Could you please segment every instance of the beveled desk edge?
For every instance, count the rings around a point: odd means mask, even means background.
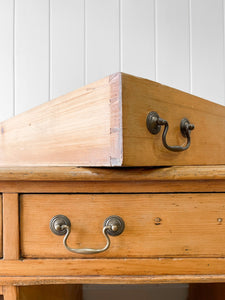
[[[212,165],[210,166],[181,166],[144,168],[137,167],[133,168],[113,168],[67,167],[49,167],[45,166],[41,167],[0,167],[0,181],[173,181],[180,180],[184,181],[195,180],[225,180],[225,165]]]

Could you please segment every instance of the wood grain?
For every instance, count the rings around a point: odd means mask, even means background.
[[[4,122],[0,124],[1,129],[0,140],[0,166],[31,166],[53,165],[57,166],[64,165],[83,165],[110,166],[112,161],[118,163],[121,159],[121,153],[117,157],[118,151],[121,146],[122,135],[120,127],[122,123],[120,119],[120,112],[115,110],[115,106],[119,105],[120,97],[120,73],[107,77],[94,83],[52,101],[48,102]]]
[[[20,300],[19,297],[19,288],[14,286],[4,286],[3,289],[4,300]]]
[[[12,181],[14,182],[6,181],[0,181],[0,188],[2,192],[9,193],[17,192],[21,193],[85,193],[133,193],[162,193],[185,192],[225,192],[225,180],[203,180],[197,181],[192,180],[188,181],[134,181],[132,185],[130,181],[126,181],[118,182],[117,181],[111,182],[102,182],[98,181],[88,182],[76,182],[70,181],[66,182],[52,181]]]
[[[3,223],[2,208],[2,195],[0,195],[0,257],[4,256],[3,255]]]
[[[123,74],[122,79],[123,141],[123,166],[155,166],[178,165],[202,165],[225,164],[225,157],[224,153],[225,137],[224,125],[225,119],[225,107],[202,99],[197,97],[155,82],[125,74]],[[180,132],[180,122],[183,117],[188,118],[190,122],[194,124],[195,128],[191,133],[191,145],[189,149],[180,153],[168,151],[162,144],[162,129],[159,134],[155,135],[150,134],[146,126],[146,120],[147,114],[152,111],[156,111],[160,117],[167,120],[169,124],[168,136],[167,140],[169,145],[184,145],[186,141],[182,136]]]
[[[171,194],[165,195],[159,194],[151,195],[147,194],[143,195],[137,194],[93,195],[25,194],[20,197],[21,246],[21,255],[26,258],[89,257],[99,258],[104,257],[118,258],[151,257],[221,257],[225,256],[224,243],[225,229],[224,225],[225,215],[225,194]],[[104,220],[111,215],[119,215],[125,220],[125,232],[117,237],[112,237],[110,249],[96,255],[81,255],[68,252],[63,245],[63,237],[54,235],[49,228],[49,223],[52,217],[59,214],[65,215],[70,219],[72,226],[68,244],[73,248],[101,248],[106,244],[105,239],[101,232]]]
[[[120,73],[116,73],[101,80],[44,104],[0,124],[1,129],[0,138],[0,166],[127,166],[160,166],[183,165],[220,165],[225,164],[224,147],[225,142],[224,121],[225,107],[210,102],[152,81]],[[195,124],[195,129],[191,134],[191,147],[186,151],[177,153],[169,151],[162,145],[161,134],[155,135],[150,134],[146,126],[146,116],[151,111],[157,111],[160,116],[169,122],[170,126],[167,140],[170,145],[183,145],[186,141],[180,133],[180,120],[185,117]]]
[[[0,276],[0,284],[10,284],[24,286],[32,285],[55,284],[154,284],[177,283],[208,283],[217,282],[225,283],[225,275],[211,275],[205,274],[203,275],[148,275],[144,276],[140,275],[107,276],[103,275],[91,276],[77,276],[73,275],[69,276],[9,276]]]
[[[225,180],[225,165],[214,165],[210,166],[178,166],[155,168],[101,168],[55,167],[0,167],[0,181],[12,181],[12,183],[20,181],[72,181],[74,182],[79,181],[92,182],[90,181],[99,182],[113,182],[117,181],[121,182],[136,181],[172,181],[190,181]]]
[[[19,213],[18,206],[19,208],[18,198],[18,194],[16,193],[8,193],[10,194],[5,193],[4,195],[3,193],[3,253],[4,259],[19,259]]]
[[[194,279],[195,275],[202,275],[202,282],[204,279],[205,274],[207,279],[211,277],[208,275],[214,275],[224,281],[225,277],[224,271],[225,265],[225,260],[221,258],[146,258],[140,259],[140,258],[107,259],[103,258],[95,259],[91,258],[81,259],[71,259],[35,259],[13,260],[0,260],[0,279],[5,280],[1,277],[18,277],[29,276],[38,278],[39,277],[52,277],[54,276],[57,281],[57,277],[71,276],[75,277],[92,276],[123,276],[127,277],[138,276],[176,275],[178,279],[179,275],[192,275]]]

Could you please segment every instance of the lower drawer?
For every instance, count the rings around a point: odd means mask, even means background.
[[[225,194],[100,194],[25,194],[20,196],[20,218],[21,252],[22,257],[32,258],[83,257],[110,257],[115,258],[126,257],[225,257]],[[58,236],[52,233],[49,227],[49,222],[56,215],[66,215],[71,221],[71,232],[68,238],[68,245],[73,248],[102,248],[106,244],[106,240],[102,233],[103,223],[106,218],[112,215],[120,216],[125,221],[125,229],[121,235],[110,237],[111,245],[105,252],[90,255],[70,253],[63,245],[63,236]]]

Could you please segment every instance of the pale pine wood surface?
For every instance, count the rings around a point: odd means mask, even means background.
[[[0,150],[1,155],[0,166],[129,166],[212,165],[225,163],[224,148],[225,141],[224,124],[225,107],[219,105],[146,79],[139,78],[121,73],[116,73],[112,75],[38,107],[7,121],[1,123]],[[196,126],[191,135],[191,145],[189,149],[180,153],[168,151],[162,144],[162,133],[155,135],[150,134],[146,126],[146,117],[150,111],[157,111],[160,116],[168,121],[170,127],[167,140],[170,145],[185,145],[187,139],[182,136],[180,130],[180,121],[185,117]]]
[[[67,243],[73,248],[102,248],[106,243],[102,231],[104,220],[111,215],[118,215],[124,219],[125,225],[125,231],[120,236],[111,238],[111,246],[106,252],[88,256],[97,258],[104,257],[118,258],[141,257],[221,257],[225,255],[224,246],[225,194],[187,194],[149,195],[127,194],[103,195],[77,195],[26,194],[20,196],[21,253],[22,257],[35,258],[46,257],[50,258],[59,257],[89,257],[85,255],[73,254],[63,247],[63,238],[55,235],[49,230],[49,223],[52,217],[59,214],[67,216],[71,222],[71,233]]]
[[[18,207],[19,209],[19,203],[18,194],[16,193],[10,193],[8,194],[3,194],[3,247],[4,245],[3,253],[4,259],[19,259],[19,212]]]
[[[0,282],[6,281],[4,277],[18,277],[20,280],[25,276],[33,277],[31,282],[34,282],[34,277],[49,278],[55,277],[55,279],[67,276],[72,276],[74,280],[78,279],[81,284],[86,276],[94,276],[98,276],[101,283],[101,276],[112,276],[118,276],[118,278],[125,276],[126,280],[130,277],[131,282],[132,280],[132,276],[136,277],[149,276],[148,278],[143,278],[143,281],[147,279],[151,280],[151,277],[168,275],[173,277],[173,274],[178,281],[180,275],[184,276],[189,275],[189,279],[193,278],[194,281],[196,275],[200,275],[203,277],[198,277],[199,281],[204,281],[204,275],[209,281],[210,275],[214,275],[215,278],[220,278],[220,282],[225,281],[224,271],[225,263],[223,258],[159,258],[144,258],[142,259],[138,258],[128,259],[130,258],[119,259],[121,258],[109,259],[102,258],[96,259],[91,258],[81,259],[41,259],[1,260],[0,263]]]
[[[82,181],[73,182],[75,181],[66,181],[62,182],[56,181],[47,181],[49,182],[41,181],[14,181],[13,183],[9,181],[0,181],[0,188],[3,192],[8,193],[16,192],[23,193],[54,193],[52,194],[61,193],[81,193],[85,194],[88,193],[130,193],[161,193],[184,192],[204,192],[225,192],[225,180],[202,180],[198,182],[191,180],[186,181],[138,181],[137,182],[123,181],[106,182],[96,181],[90,182]]]
[[[225,157],[224,153],[225,141],[224,121],[225,107],[216,104],[158,83],[125,74],[122,74],[122,81],[123,124],[123,166],[142,166],[189,165],[201,165],[224,164]],[[172,152],[167,150],[162,143],[163,127],[158,135],[153,135],[149,132],[146,126],[146,117],[150,111],[156,111],[162,119],[167,119],[169,126],[167,141],[169,145],[185,145],[186,139],[181,135],[180,128],[180,122],[184,117],[194,124],[195,128],[191,133],[191,145],[188,150],[181,152]]]
[[[179,166],[155,168],[99,168],[65,167],[0,167],[0,181],[11,181],[12,185],[17,181],[46,181],[47,183],[50,181],[68,181],[79,182],[83,181],[88,182],[113,182],[120,181],[118,182],[135,181],[141,182],[148,181],[169,181],[173,182],[180,181],[191,181],[195,180],[199,185],[201,180],[225,180],[225,165],[213,165],[211,166]]]
[[[99,166],[110,165],[115,163],[121,165],[121,142],[122,144],[120,111],[114,107],[120,106],[120,83],[120,73],[107,77],[95,83],[77,90],[59,98],[39,106],[31,110],[6,121],[1,124],[1,147],[0,151],[1,157],[0,165],[10,166],[15,165],[25,166],[34,165],[53,165],[57,166],[64,165],[95,165]]]
[[[19,291],[18,287],[12,286],[4,286],[3,289],[4,300],[20,300],[19,297]]]
[[[0,257],[4,256],[3,255],[3,223],[2,208],[2,196],[0,196]]]

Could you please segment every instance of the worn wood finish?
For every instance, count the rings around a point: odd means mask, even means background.
[[[4,256],[3,255],[3,225],[2,227],[3,223],[2,208],[2,196],[0,193],[0,257]]]
[[[205,274],[203,275],[147,275],[145,276],[139,275],[107,276],[100,275],[94,276],[56,276],[9,276],[0,276],[0,284],[9,284],[23,286],[34,285],[53,284],[57,285],[58,284],[154,284],[177,283],[208,283],[217,282],[225,283],[225,275],[211,275]]]
[[[120,215],[124,220],[126,225],[124,233],[117,237],[112,237],[110,249],[102,253],[88,256],[97,258],[104,257],[122,258],[137,257],[223,257],[225,253],[224,243],[225,231],[224,223],[225,217],[225,194],[196,194],[140,195],[136,194],[112,195],[79,195],[25,194],[20,197],[21,247],[21,256],[31,258],[52,257],[87,257],[87,255],[74,254],[66,250],[63,245],[63,238],[55,235],[49,230],[49,223],[52,217],[59,214],[66,215],[71,221],[71,232],[68,243],[72,248],[101,248],[106,244],[105,239],[101,232],[104,220],[111,215]]]
[[[18,194],[16,193],[10,193],[8,194],[3,194],[3,248],[4,246],[3,251],[4,259],[19,259],[19,212],[18,207],[19,209]]]
[[[173,182],[175,181],[220,180],[225,180],[225,165],[214,165],[210,166],[184,166],[186,167],[179,166],[155,168],[101,168],[55,167],[4,167],[0,168],[0,181],[8,181],[12,182],[25,181],[69,181],[78,182],[82,181],[89,182],[109,182],[111,183],[117,181],[121,182],[128,181],[169,181]]]
[[[76,183],[71,181],[69,182],[30,182],[24,181],[16,182],[0,182],[0,189],[5,192],[33,193],[89,193],[150,193],[162,193],[185,192],[190,192],[190,188],[192,192],[225,192],[225,180],[217,180],[203,181],[203,180],[198,182],[194,181],[179,181],[175,182],[167,181],[163,181],[135,182],[132,184],[129,182],[79,182]]]
[[[107,77],[95,83],[79,89],[64,96],[43,104],[37,107],[6,121],[1,124],[0,145],[0,166],[6,166],[53,165],[57,166],[64,165],[93,165],[100,166],[121,165],[121,148],[122,146],[120,96],[120,73]]]
[[[225,107],[210,102],[155,82],[121,73],[117,73],[40,106],[0,124],[1,128],[0,141],[0,166],[114,166],[153,166],[188,165],[206,165],[225,164],[224,148],[225,144],[224,119]],[[184,145],[186,141],[180,132],[180,120],[185,117],[195,124],[195,129],[191,134],[191,147],[186,151],[177,153],[169,151],[162,145],[161,134],[155,135],[150,134],[146,126],[146,116],[151,111],[157,111],[160,116],[168,121],[170,126],[167,140],[170,145]]]
[[[54,276],[57,281],[57,277],[68,276],[78,277],[87,276],[146,276],[183,275],[192,275],[193,279],[197,275],[202,275],[201,282],[204,282],[204,276],[214,275],[216,276],[221,275],[220,279],[224,281],[225,279],[225,260],[221,258],[159,258],[131,258],[133,259],[126,258],[108,259],[102,258],[96,259],[90,258],[82,259],[35,259],[13,260],[0,260],[0,278],[5,277],[21,277],[26,276],[47,278]]]
[[[124,149],[123,154],[123,166],[144,166],[151,165],[155,166],[176,165],[199,165],[224,164],[225,157],[224,153],[225,141],[224,121],[225,107],[215,104],[209,102],[197,97],[152,81],[123,74],[122,81],[123,117],[123,145]],[[156,111],[160,117],[167,120],[170,126],[167,140],[170,145],[184,145],[185,141],[180,132],[180,120],[185,117],[192,123],[194,123],[195,127],[191,134],[191,145],[189,149],[179,153],[168,151],[162,144],[162,129],[159,135],[151,135],[146,127],[146,117],[149,111]]]
[[[3,289],[4,300],[20,300],[19,297],[19,288],[14,286],[4,286]]]

